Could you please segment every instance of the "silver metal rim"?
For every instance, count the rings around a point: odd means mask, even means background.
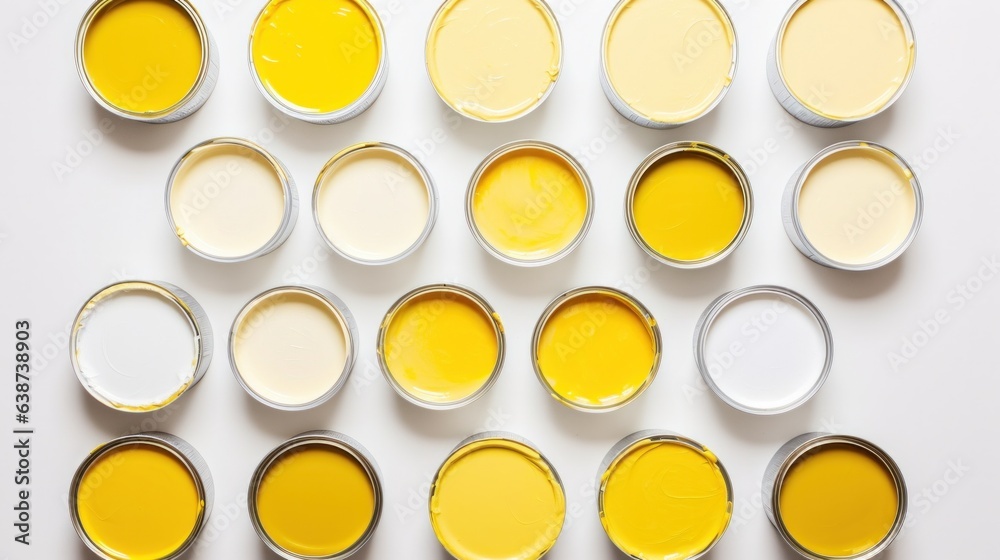
[[[395,392],[407,402],[428,410],[452,410],[468,405],[482,397],[498,380],[503,368],[506,352],[506,337],[503,325],[498,314],[482,295],[464,286],[443,283],[427,285],[410,291],[396,301],[385,315],[378,330],[376,345],[379,366],[383,376]],[[497,359],[494,369],[481,387],[474,393],[462,399],[443,403],[427,401],[420,399],[406,391],[396,380],[390,370],[385,357],[385,340],[391,320],[404,305],[416,297],[435,292],[449,292],[473,302],[488,316],[493,324],[497,338]]]
[[[381,518],[384,500],[381,473],[373,456],[356,440],[339,432],[318,430],[299,434],[273,449],[259,464],[254,473],[249,486],[247,503],[251,522],[260,539],[273,553],[286,560],[340,560],[350,557],[361,549],[370,539],[376,530]],[[326,445],[340,450],[348,454],[360,463],[368,475],[373,487],[375,498],[375,506],[372,520],[363,535],[347,549],[334,555],[319,557],[298,555],[285,550],[271,539],[261,523],[257,506],[257,493],[262,482],[269,469],[276,461],[298,448],[310,445]]]
[[[595,205],[594,194],[591,180],[586,172],[576,159],[567,152],[552,144],[534,140],[522,140],[505,144],[491,152],[476,169],[467,188],[465,206],[466,221],[478,244],[492,256],[504,263],[524,267],[539,267],[559,261],[574,251],[585,239],[592,225]],[[577,234],[569,244],[555,254],[542,259],[528,260],[515,258],[507,255],[495,247],[485,239],[476,222],[474,214],[474,196],[480,180],[487,169],[501,157],[519,150],[532,148],[550,152],[567,162],[571,166],[583,185],[587,201],[587,209],[584,222]]]
[[[393,144],[381,142],[365,142],[352,145],[335,154],[323,167],[317,177],[312,194],[312,212],[313,220],[326,246],[341,257],[357,264],[376,266],[390,265],[401,261],[416,252],[426,241],[434,229],[439,211],[439,194],[432,178],[424,166],[408,151]],[[351,155],[358,152],[375,149],[384,150],[394,153],[412,165],[419,175],[427,191],[429,209],[425,227],[418,239],[408,248],[399,254],[380,260],[367,260],[349,254],[336,245],[325,232],[319,214],[318,203],[321,192],[325,186],[323,180],[334,165]]]
[[[386,83],[388,74],[388,42],[383,23],[378,13],[368,0],[354,0],[370,18],[379,36],[380,57],[378,69],[369,86],[359,98],[344,108],[325,113],[314,113],[302,111],[292,106],[265,87],[254,65],[253,48],[254,33],[264,13],[274,0],[268,0],[254,20],[248,40],[247,56],[251,77],[258,90],[273,107],[282,113],[293,118],[313,124],[340,124],[361,115],[373,105],[381,93]]]
[[[342,300],[331,292],[315,286],[289,285],[270,289],[257,295],[242,307],[233,322],[229,335],[228,352],[231,369],[237,381],[246,392],[257,401],[274,409],[286,411],[300,411],[314,408],[328,401],[341,390],[350,376],[357,358],[358,350],[358,333],[357,324],[353,314]],[[235,355],[235,347],[239,329],[250,313],[257,305],[272,296],[284,292],[291,292],[303,294],[319,299],[323,303],[337,316],[343,328],[348,353],[344,368],[338,379],[323,395],[312,401],[302,404],[287,404],[270,400],[257,393],[244,379],[239,370],[238,362]]]
[[[90,7],[79,24],[75,44],[75,61],[78,74],[85,88],[94,100],[106,110],[119,117],[139,122],[156,123],[172,122],[185,118],[199,109],[207,100],[215,86],[218,70],[218,53],[213,39],[196,7],[187,0],[170,0],[186,11],[197,28],[201,42],[202,58],[198,77],[185,97],[169,108],[153,113],[138,113],[122,109],[112,104],[101,95],[91,82],[84,63],[84,48],[86,35],[93,21],[103,10],[127,0],[96,0]]]
[[[605,456],[598,471],[595,486],[597,490],[597,503],[598,515],[602,518],[604,496],[606,488],[605,480],[611,468],[615,465],[638,444],[648,442],[668,442],[686,446],[700,453],[711,453],[715,459],[727,488],[727,499],[730,505],[730,514],[723,529],[712,543],[697,555],[688,558],[687,560],[695,560],[708,554],[724,536],[732,520],[732,510],[735,498],[732,481],[721,459],[702,444],[671,431],[650,429],[636,432],[617,442]],[[615,541],[607,531],[602,521],[602,527],[610,540],[626,557],[641,560],[631,555]]]
[[[111,284],[94,293],[79,310],[73,323],[69,348],[72,365],[78,379],[85,390],[95,399],[112,409],[132,413],[146,413],[162,409],[181,398],[199,382],[208,370],[214,351],[213,331],[206,313],[199,303],[185,291],[169,283],[138,280],[130,280]],[[87,379],[78,358],[78,337],[83,328],[86,316],[107,297],[116,292],[130,289],[139,289],[152,291],[180,309],[188,319],[196,344],[197,361],[193,366],[190,381],[187,386],[164,402],[151,404],[140,408],[113,402],[93,388]]]
[[[654,382],[661,365],[663,350],[662,336],[659,327],[659,323],[645,306],[635,298],[623,291],[608,287],[598,286],[589,286],[569,290],[558,296],[546,307],[536,324],[532,337],[531,350],[532,365],[537,379],[550,396],[560,403],[574,410],[590,413],[605,413],[620,409],[638,399]],[[585,406],[567,399],[556,392],[546,380],[538,361],[538,350],[543,330],[554,313],[566,303],[580,296],[596,293],[606,293],[630,306],[645,321],[653,339],[655,356],[651,369],[643,385],[634,393],[620,402],[604,406]]]
[[[662,263],[678,269],[698,269],[708,267],[724,260],[738,248],[747,235],[752,224],[754,212],[754,200],[752,187],[749,178],[737,161],[724,151],[710,144],[699,142],[675,142],[664,146],[651,153],[639,166],[631,178],[625,199],[625,220],[632,238],[649,256]],[[680,261],[664,256],[651,247],[638,230],[634,214],[634,199],[642,178],[657,163],[664,158],[673,154],[688,151],[703,155],[714,159],[729,169],[740,184],[744,200],[744,216],[738,233],[722,251],[710,257],[695,261]]]
[[[908,499],[906,485],[902,473],[897,464],[883,449],[866,440],[857,437],[816,432],[805,434],[790,441],[778,451],[769,464],[762,487],[762,495],[766,512],[769,518],[785,542],[799,555],[810,560],[870,560],[888,548],[902,530],[905,523]],[[781,518],[780,498],[783,482],[790,470],[799,459],[809,452],[830,444],[839,444],[857,447],[869,453],[883,464],[889,472],[895,482],[898,500],[896,517],[892,527],[884,539],[871,549],[849,557],[830,557],[815,554],[798,544],[785,527]]]
[[[694,353],[695,361],[703,380],[718,398],[733,408],[746,413],[763,416],[782,414],[798,408],[810,400],[818,393],[828,379],[832,367],[834,355],[834,338],[828,322],[820,310],[807,298],[799,293],[784,287],[769,285],[760,285],[733,291],[721,296],[711,303],[699,319],[694,335]],[[775,295],[792,300],[806,309],[816,321],[823,335],[826,348],[824,363],[816,383],[803,397],[785,406],[767,409],[754,408],[738,401],[730,396],[721,389],[710,374],[705,354],[708,335],[716,319],[723,310],[746,297],[765,294]]]
[[[430,52],[433,46],[431,42],[435,25],[447,9],[452,5],[463,0],[445,0],[438,9],[431,21],[427,34],[425,45],[425,70],[434,90],[443,103],[459,115],[477,122],[496,124],[514,121],[527,116],[533,112],[545,102],[554,90],[562,71],[564,57],[563,52],[564,44],[561,27],[555,14],[545,0],[532,0],[552,23],[555,33],[555,38],[559,48],[559,75],[537,99],[532,106],[525,110],[512,116],[496,119],[486,119],[472,115],[456,107],[453,101],[446,98],[435,82],[430,70]]]
[[[781,60],[781,48],[784,35],[789,22],[798,10],[810,0],[797,0],[789,9],[783,18],[771,47],[769,65],[777,80],[772,80],[771,86],[776,97],[789,114],[809,125],[830,128],[837,128],[868,120],[882,114],[895,104],[905,91],[912,79],[917,61],[917,53],[915,31],[905,10],[894,0],[881,0],[893,10],[902,24],[906,37],[911,42],[911,62],[906,76],[894,95],[878,110],[870,114],[845,119],[832,117],[817,111],[803,102],[791,91],[785,78]],[[780,86],[782,91],[776,90]]]
[[[633,123],[646,128],[663,130],[675,128],[697,121],[710,113],[721,104],[731,88],[738,70],[739,56],[739,37],[735,26],[729,13],[723,5],[716,0],[707,0],[719,10],[733,34],[732,56],[730,69],[728,74],[729,82],[719,93],[715,100],[701,113],[689,119],[675,122],[667,122],[654,120],[634,109],[628,103],[619,93],[612,82],[607,58],[608,44],[612,27],[617,18],[631,0],[620,0],[613,9],[605,25],[601,40],[601,60],[600,75],[602,87],[611,105],[625,118]]]
[[[174,560],[184,555],[194,544],[210,518],[214,499],[214,482],[205,460],[188,442],[174,435],[158,432],[148,432],[120,437],[99,446],[90,453],[77,469],[71,482],[69,497],[70,516],[77,535],[92,552],[104,560],[117,560],[121,557],[110,555],[93,542],[83,527],[79,514],[77,499],[78,490],[83,478],[93,463],[107,453],[123,446],[138,444],[153,446],[168,452],[184,464],[195,483],[199,496],[203,502],[195,527],[185,542],[176,550],[162,560]]]
[[[235,263],[246,262],[268,254],[282,245],[290,235],[295,225],[295,220],[298,214],[298,194],[290,174],[285,166],[267,150],[257,144],[243,139],[231,137],[221,137],[208,140],[198,144],[190,149],[177,161],[168,178],[165,193],[165,207],[168,223],[173,233],[189,251],[207,260],[220,263]],[[263,157],[272,167],[282,186],[284,206],[284,214],[281,223],[272,237],[259,248],[249,254],[233,257],[222,257],[205,252],[177,236],[177,227],[171,203],[171,196],[177,175],[189,157],[197,151],[215,145],[233,145],[248,149]]]
[[[790,217],[790,221],[786,221],[786,229],[791,228],[790,232],[798,239],[809,253],[807,257],[826,267],[845,271],[860,272],[875,270],[889,264],[899,258],[913,243],[922,225],[924,210],[924,199],[922,188],[915,172],[901,155],[878,143],[862,141],[847,141],[835,144],[821,151],[804,165],[802,169],[793,177],[789,187],[791,196],[785,198],[785,213]],[[853,148],[871,148],[886,152],[910,177],[910,185],[914,192],[915,204],[914,222],[908,235],[896,250],[881,259],[866,264],[856,265],[844,264],[826,257],[810,242],[801,225],[799,214],[799,203],[802,189],[811,172],[819,163],[835,153]]]

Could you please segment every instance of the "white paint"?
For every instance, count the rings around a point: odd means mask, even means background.
[[[826,342],[821,325],[812,313],[800,303],[790,297],[767,293],[746,295],[731,302],[721,311],[712,324],[706,338],[705,361],[711,377],[721,392],[743,407],[758,412],[767,412],[787,408],[800,403],[820,381],[825,364]]]
[[[207,144],[194,149],[180,164],[170,187],[169,204],[178,237],[197,251],[208,256],[225,259],[236,259],[248,256],[262,249],[276,236],[283,221],[285,212],[284,190],[280,175],[274,165],[259,152],[241,144],[224,142]]]
[[[335,248],[347,257],[364,262],[375,262],[395,259],[407,252],[419,241],[430,220],[430,190],[422,175],[414,163],[393,149],[381,146],[368,146],[349,152],[334,160],[324,171],[317,182],[316,215],[321,231]]]
[[[193,382],[199,351],[199,346],[194,327],[184,310],[175,302],[157,291],[136,287],[127,287],[102,299],[82,315],[75,335],[76,357],[83,380],[89,389],[112,403],[129,408],[155,408],[172,400],[180,391]]]
[[[348,355],[348,333],[341,317],[329,303],[312,293],[296,289],[282,289],[268,294],[252,302],[237,318],[232,345],[232,354],[235,368],[247,387],[265,400],[282,406],[299,407],[313,402],[323,397],[338,384],[345,371]]]

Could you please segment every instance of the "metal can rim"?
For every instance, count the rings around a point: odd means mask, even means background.
[[[105,560],[118,560],[119,556],[109,555],[93,541],[82,526],[77,505],[78,488],[91,465],[107,453],[123,446],[137,444],[154,446],[168,452],[185,466],[195,483],[199,496],[203,502],[195,527],[184,543],[163,560],[174,560],[180,558],[194,545],[203,529],[209,521],[214,500],[214,482],[206,461],[197,450],[186,441],[175,435],[162,432],[144,432],[119,437],[100,445],[90,452],[77,469],[71,481],[68,501],[71,519],[76,533],[90,551]]]
[[[259,538],[272,552],[286,560],[342,560],[351,556],[364,547],[374,534],[380,521],[384,504],[382,474],[374,457],[359,441],[342,433],[328,430],[315,430],[301,433],[283,442],[271,450],[260,462],[256,468],[249,484],[247,505],[252,525]],[[325,445],[336,448],[346,453],[359,462],[367,474],[372,485],[375,497],[375,505],[373,515],[368,527],[359,539],[345,550],[329,556],[319,557],[298,555],[286,550],[271,539],[260,520],[256,497],[261,484],[268,471],[276,461],[295,449],[308,445]]]
[[[69,348],[71,363],[77,378],[88,394],[106,406],[115,410],[137,414],[156,411],[165,408],[180,398],[193,388],[207,372],[214,350],[213,331],[205,310],[201,306],[189,293],[174,285],[166,282],[142,280],[125,280],[110,284],[93,293],[80,308],[74,320],[70,338]],[[196,344],[197,359],[191,370],[191,380],[167,400],[142,407],[137,407],[116,403],[93,389],[84,377],[84,373],[78,357],[77,339],[83,327],[84,316],[95,306],[113,293],[130,289],[138,289],[151,290],[178,307],[189,321]]]
[[[466,222],[478,244],[489,254],[502,262],[516,266],[528,268],[539,267],[554,263],[566,257],[578,248],[584,241],[592,226],[596,203],[591,179],[578,160],[566,151],[556,145],[538,140],[520,140],[506,143],[489,153],[474,171],[466,190],[465,205]],[[527,260],[515,258],[505,254],[486,240],[476,222],[473,209],[475,192],[480,180],[487,169],[501,157],[519,150],[531,148],[539,149],[550,152],[568,163],[582,183],[587,201],[587,209],[583,224],[571,242],[554,254],[542,259]]]
[[[633,108],[621,95],[613,83],[607,57],[608,44],[613,24],[627,4],[636,0],[620,0],[613,9],[606,22],[601,39],[601,57],[600,76],[603,90],[614,108],[626,119],[638,125],[646,128],[663,130],[675,128],[697,121],[714,111],[723,101],[727,96],[737,75],[739,64],[739,36],[735,25],[729,12],[719,0],[706,0],[719,10],[732,33],[733,39],[731,65],[727,76],[729,81],[719,93],[713,102],[700,113],[685,120],[673,122],[668,122],[655,120]]]
[[[779,415],[796,409],[808,402],[822,389],[830,375],[834,358],[834,339],[830,325],[825,316],[813,302],[798,292],[778,285],[757,285],[728,292],[717,298],[705,309],[696,326],[694,338],[694,353],[696,365],[703,380],[718,398],[731,407],[739,411],[760,416]],[[791,404],[771,409],[757,409],[741,403],[724,392],[711,376],[705,358],[705,347],[708,335],[715,321],[725,308],[747,296],[769,294],[791,299],[804,307],[817,322],[824,338],[826,349],[823,366],[815,384],[803,397]]]
[[[382,266],[398,263],[418,251],[430,236],[435,226],[439,212],[439,193],[432,177],[424,165],[408,151],[394,144],[385,142],[362,142],[348,146],[332,156],[321,169],[314,184],[312,198],[312,214],[313,220],[326,246],[343,258],[354,263],[369,266]],[[376,260],[363,259],[349,254],[336,245],[329,237],[323,228],[319,215],[318,202],[323,186],[322,181],[331,168],[349,155],[369,149],[381,149],[391,152],[407,161],[416,169],[427,192],[429,207],[427,221],[421,234],[413,244],[401,253],[384,259]]]
[[[745,239],[752,225],[755,207],[752,185],[744,169],[733,157],[723,150],[709,143],[693,141],[681,141],[667,144],[651,152],[637,168],[630,180],[626,194],[625,207],[625,218],[630,234],[635,242],[653,259],[674,268],[691,270],[703,268],[719,263],[735,252]],[[723,165],[733,174],[740,186],[744,201],[744,212],[740,228],[736,235],[723,250],[709,257],[693,261],[680,261],[665,256],[656,251],[642,236],[635,221],[634,208],[634,199],[641,181],[652,167],[665,157],[682,152],[694,152],[711,158]]]
[[[376,353],[380,369],[384,377],[394,392],[408,402],[422,408],[430,410],[451,410],[463,407],[481,398],[493,387],[499,378],[505,362],[506,350],[506,336],[504,327],[499,315],[486,299],[476,291],[458,284],[440,283],[422,286],[408,292],[395,301],[385,314],[380,324],[376,341]],[[436,292],[452,292],[475,303],[491,320],[497,339],[497,359],[493,370],[482,386],[470,395],[456,401],[438,403],[420,399],[406,391],[396,380],[390,370],[385,357],[385,338],[390,324],[395,315],[406,303],[419,296]]]
[[[230,329],[228,344],[228,354],[231,370],[240,386],[252,397],[259,402],[273,409],[291,412],[308,410],[319,406],[327,402],[343,388],[353,370],[358,355],[358,334],[354,316],[344,301],[330,291],[312,285],[285,285],[268,289],[250,299],[237,314]],[[249,386],[241,374],[235,354],[235,343],[238,336],[239,328],[256,305],[281,292],[296,292],[316,298],[326,305],[337,317],[343,329],[348,353],[343,370],[335,383],[319,397],[306,403],[294,405],[273,401],[259,394]]]
[[[531,361],[536,378],[551,397],[568,408],[582,412],[598,414],[616,411],[635,401],[653,384],[662,364],[663,342],[658,322],[646,306],[630,294],[614,288],[594,285],[575,288],[564,292],[551,301],[542,312],[533,332],[531,346]],[[619,402],[603,406],[586,406],[572,401],[557,393],[546,380],[538,361],[538,351],[543,330],[554,313],[566,303],[577,297],[592,293],[606,293],[613,297],[622,301],[636,312],[646,324],[654,344],[654,361],[643,385],[629,397]]]
[[[915,241],[923,222],[925,203],[922,187],[916,173],[902,155],[876,142],[855,140],[841,142],[828,146],[815,155],[794,175],[790,186],[792,190],[787,209],[791,217],[790,225],[799,239],[812,254],[810,258],[829,268],[852,272],[863,272],[870,271],[886,266],[901,257]],[[873,262],[859,265],[851,265],[839,262],[827,257],[814,246],[805,234],[799,216],[799,204],[802,188],[814,168],[825,159],[838,152],[853,148],[869,148],[882,151],[889,155],[910,178],[910,185],[914,193],[915,205],[914,219],[909,233],[900,245],[890,254]]]

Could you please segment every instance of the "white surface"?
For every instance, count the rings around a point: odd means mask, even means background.
[[[444,559],[428,522],[425,495],[434,471],[460,439],[483,429],[502,427],[531,439],[551,459],[566,484],[569,520],[551,560],[617,558],[598,521],[592,486],[600,460],[618,439],[641,428],[669,428],[711,446],[733,476],[737,501],[734,522],[712,559],[792,560],[760,508],[759,485],[767,461],[783,442],[808,430],[829,429],[868,437],[894,455],[904,471],[912,494],[911,524],[886,559],[986,558],[994,554],[999,478],[996,357],[1000,276],[982,263],[1000,255],[1000,193],[996,179],[998,74],[983,63],[994,51],[1000,4],[975,0],[908,0],[920,44],[918,70],[908,92],[892,110],[871,122],[840,130],[816,130],[795,124],[772,98],[764,73],[766,51],[788,2],[726,0],[741,40],[741,68],[728,98],[707,118],[674,131],[648,131],[622,121],[605,99],[598,82],[599,36],[612,4],[604,0],[560,0],[555,5],[564,31],[566,60],[561,80],[544,106],[520,122],[491,126],[457,118],[440,102],[423,72],[423,39],[437,3],[427,0],[376,0],[386,15],[392,65],[386,91],[370,111],[347,124],[323,127],[282,120],[254,88],[245,61],[246,35],[260,3],[249,0],[196,0],[223,51],[220,85],[202,111],[177,125],[145,126],[112,119],[87,96],[72,68],[73,33],[86,5],[78,0],[62,7],[15,55],[8,38],[42,10],[36,0],[8,3],[0,56],[5,75],[2,91],[4,184],[0,196],[0,288],[0,360],[7,375],[0,387],[0,427],[12,429],[14,318],[31,318],[37,365],[34,385],[33,546],[12,543],[12,435],[0,451],[0,558],[33,560],[89,558],[73,532],[65,502],[71,473],[93,446],[132,429],[163,429],[189,440],[209,461],[217,482],[217,507],[196,559],[270,559],[247,520],[244,492],[257,462],[282,440],[307,429],[336,429],[361,440],[379,460],[386,479],[386,507],[380,529],[359,559]],[[241,390],[219,351],[204,381],[182,400],[162,413],[138,417],[108,410],[86,394],[73,375],[67,350],[67,329],[78,307],[95,290],[121,276],[164,279],[185,288],[205,306],[222,344],[232,318],[250,297],[281,283],[306,281],[340,294],[358,317],[362,355],[345,389],[327,404],[307,413],[285,413],[268,409]],[[365,268],[329,254],[305,211],[284,247],[252,263],[220,266],[184,251],[165,222],[163,187],[175,159],[196,142],[219,135],[243,135],[267,145],[293,172],[305,201],[315,175],[333,153],[355,142],[385,139],[420,154],[441,188],[441,214],[435,230],[422,250],[390,268]],[[879,141],[914,160],[928,195],[925,227],[905,257],[887,268],[862,275],[825,270],[802,257],[787,240],[780,221],[780,193],[793,171],[823,147],[856,137]],[[762,419],[733,411],[700,386],[691,348],[694,325],[707,304],[727,290],[768,283],[787,285],[812,299],[827,316],[838,339],[831,380],[811,403],[787,415]],[[637,295],[662,322],[666,353],[658,379],[640,399],[615,414],[589,415],[563,408],[542,390],[529,365],[531,329],[546,304],[562,290],[589,284],[619,285]],[[743,246],[724,262],[705,271],[676,271],[654,265],[628,236],[622,211],[627,180],[647,153],[669,141],[708,140],[732,152],[751,173],[757,204],[756,220]],[[393,301],[418,284],[458,280],[482,292],[502,315],[509,337],[508,365],[496,386],[479,402],[454,412],[423,411],[397,397],[377,372],[374,344],[378,323]],[[502,143],[528,137],[554,142],[579,155],[594,180],[597,208],[593,230],[577,252],[542,270],[509,267],[484,253],[469,233],[463,214],[465,184],[482,157]],[[894,368],[889,354],[904,351],[904,338],[923,346]],[[54,163],[74,167],[57,178]]]

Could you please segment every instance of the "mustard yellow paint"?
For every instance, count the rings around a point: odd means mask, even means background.
[[[647,169],[639,181],[631,206],[636,228],[642,238],[653,251],[668,259],[681,262],[693,262],[711,258],[724,251],[737,237],[743,225],[746,204],[740,183],[732,169],[715,156],[700,151],[685,150],[666,155]]]
[[[260,82],[269,93],[291,109],[310,114],[326,114],[346,108],[361,98],[376,78],[385,41],[376,22],[377,15],[365,0],[271,0],[256,19],[251,36],[251,56],[254,69]]]
[[[545,554],[555,543],[562,529],[566,511],[565,494],[552,468],[537,452],[526,445],[503,439],[485,439],[466,445],[449,457],[436,476],[430,495],[430,517],[435,534],[450,554],[463,560],[535,560]]]
[[[86,470],[76,491],[77,509],[83,530],[92,542],[109,557],[122,560],[157,560],[167,557],[181,548],[198,526],[204,506],[195,479],[185,464],[170,452],[152,444],[129,444],[114,448],[100,455]]]
[[[576,294],[559,304],[543,324],[534,353],[540,373],[553,394],[560,400],[577,407],[599,409],[620,405],[635,397],[651,382],[658,364],[659,351],[653,331],[654,322],[646,317],[633,303],[617,293],[603,290],[594,290]]]
[[[847,444],[826,444],[796,460],[788,472],[780,489],[778,516],[791,537],[805,549],[819,555],[835,557],[848,557],[868,551],[878,545],[891,531],[898,514],[899,498],[895,481],[885,464],[870,452],[858,446]]]
[[[418,400],[434,404],[444,404],[458,402],[473,395],[485,385],[494,371],[500,358],[500,330],[495,318],[468,295],[448,289],[426,291],[406,301],[386,318],[381,346],[383,357],[389,373],[401,389]]]
[[[716,457],[709,451],[695,448],[679,442],[645,439],[632,445],[613,462],[602,476],[599,498],[600,518],[609,537],[619,548],[634,558],[683,560],[699,555],[712,546],[721,537],[728,525],[732,514],[729,486]]]
[[[182,102],[195,86],[201,73],[203,55],[201,34],[193,18],[181,5],[171,0],[123,0],[109,2],[97,12],[84,32],[82,55],[86,77],[93,88],[108,104],[123,111],[139,114],[153,114],[163,112]]]
[[[472,215],[475,226],[488,244],[501,254],[519,261],[539,261],[560,253],[574,242],[584,227],[590,202],[584,181],[572,163],[556,152],[540,147],[527,146],[515,148],[499,156],[487,166],[473,187],[472,200]]]
[[[374,483],[362,464],[356,457],[337,447],[325,444],[311,444],[291,449],[274,461],[267,469],[255,497],[257,510],[262,528],[276,545],[293,554],[312,557],[324,557],[344,552],[358,542],[371,525],[376,512],[375,490]]]

